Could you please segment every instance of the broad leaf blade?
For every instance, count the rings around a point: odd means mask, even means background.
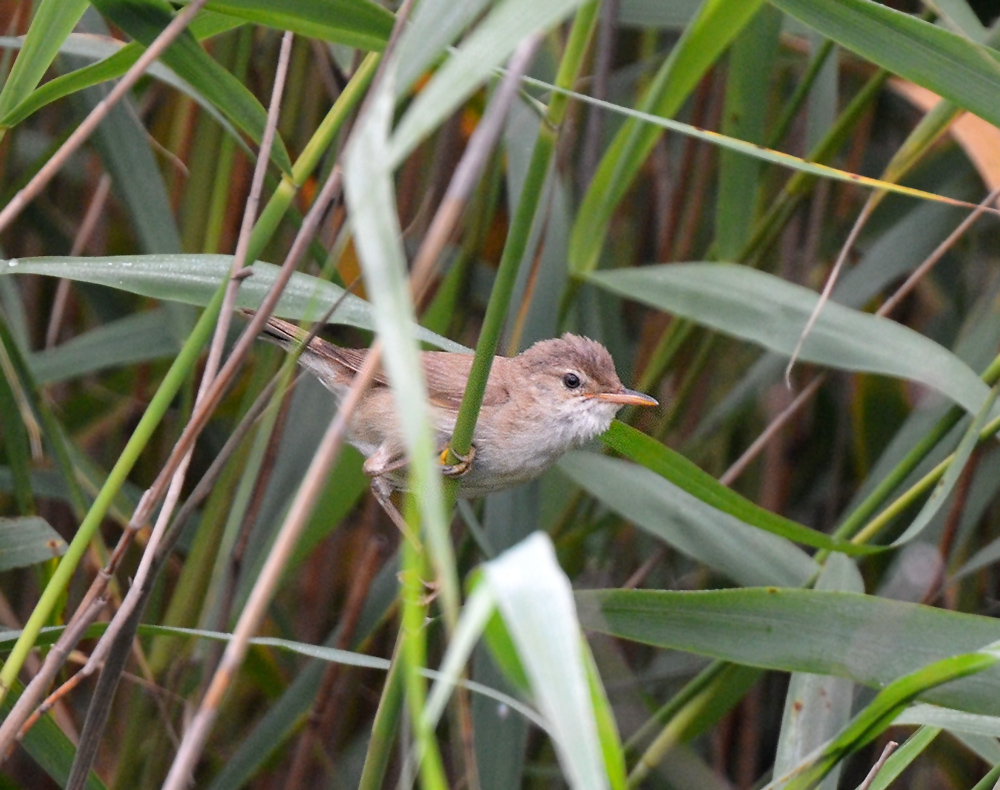
[[[266,123],[266,111],[246,86],[208,55],[189,31],[184,31],[163,54],[162,60],[182,78],[194,87],[235,125],[257,143],[261,143]],[[172,8],[165,0],[142,0],[141,4],[121,0],[95,0],[95,6],[116,25],[145,46],[149,46],[173,19]],[[270,156],[282,171],[290,174],[292,165],[283,141],[276,135]]]
[[[760,588],[699,592],[639,591],[589,591],[577,593],[578,612],[584,627],[663,648],[682,650],[763,668],[837,675],[877,688],[945,657],[974,652],[1000,639],[1000,624],[993,618],[954,612],[858,594],[792,589]],[[975,713],[1000,716],[1000,669],[993,668],[976,676],[942,686],[921,697],[926,701]]]
[[[718,510],[645,468],[620,460],[585,452],[574,452],[559,461],[559,469],[570,477],[574,482],[617,512],[685,554],[745,585],[771,584],[793,586],[804,584],[817,570],[815,563],[800,549],[784,539],[754,528],[732,516]]]
[[[995,125],[1000,125],[1000,108],[996,99],[1000,92],[1000,61],[995,51],[935,25],[869,0],[772,0],[774,5],[830,38],[884,68],[927,88],[969,110]]]
[[[773,771],[777,777],[791,770],[816,749],[836,735],[849,722],[854,694],[853,683],[848,679],[833,676],[798,672],[792,674],[789,682]],[[864,583],[856,566],[848,559],[835,555],[829,559],[816,583],[817,589],[864,593]],[[824,780],[820,790],[836,790],[840,771],[835,768]]]
[[[174,327],[166,310],[158,309],[130,315],[84,333],[59,346],[30,356],[28,360],[37,382],[41,384],[49,384],[79,377],[101,370],[173,356],[181,348],[181,339],[174,334]]]
[[[289,30],[298,34],[348,46],[380,51],[391,33],[394,21],[394,14],[371,0],[283,0],[279,4],[269,0],[212,0],[206,5],[211,10],[282,30]]]
[[[547,720],[555,748],[570,785],[575,788],[608,788],[608,778],[601,760],[598,733],[582,650],[582,643],[569,581],[558,565],[552,543],[544,533],[536,533],[483,567],[485,578],[491,588],[531,685],[532,693],[540,710]]]
[[[604,271],[592,274],[589,280],[609,291],[680,316],[785,355],[791,355],[819,297],[815,292],[763,272],[732,264],[688,263],[650,266],[639,269]],[[827,302],[800,353],[803,360],[850,371],[874,373],[913,380],[943,393],[974,415],[980,410],[989,393],[988,387],[968,366],[939,344],[893,321]]]
[[[177,301],[200,306],[206,305],[222,281],[229,276],[232,258],[224,255],[150,255],[83,258],[59,257],[0,260],[0,274],[41,274],[104,285],[159,299]],[[275,312],[282,317],[315,321],[321,320],[329,309],[343,297],[343,301],[329,318],[330,322],[372,329],[373,325],[370,305],[333,284],[302,273],[294,273],[282,295]],[[275,281],[279,267],[258,260],[251,268],[254,274],[242,282],[236,306],[253,309],[258,306]],[[417,337],[447,350],[464,351],[464,347],[418,327],[414,330]]]

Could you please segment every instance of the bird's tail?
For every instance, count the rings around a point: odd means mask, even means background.
[[[303,345],[309,334],[294,324],[272,316],[261,329],[260,337],[281,347],[287,351],[292,351],[297,347]],[[248,309],[239,309],[240,314],[249,319],[255,315],[256,311]],[[313,337],[310,342],[314,342],[317,338]]]
[[[298,360],[301,365],[316,375],[322,383],[338,395],[340,388],[349,385],[350,380],[363,362],[366,351],[340,348],[319,337],[314,336],[291,323],[271,316],[261,330],[260,337],[281,347],[286,351],[294,352],[301,348],[302,352]],[[240,310],[245,317],[252,317],[255,312],[250,310]],[[376,374],[376,381],[380,380],[380,375]]]

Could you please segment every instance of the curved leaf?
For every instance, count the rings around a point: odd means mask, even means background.
[[[410,464],[408,483],[419,512],[431,566],[438,575],[442,604],[448,618],[456,618],[461,600],[443,493],[443,482],[436,465],[434,439],[430,424],[425,377],[409,327],[414,315],[390,157],[388,138],[395,103],[389,82],[384,80],[368,100],[367,110],[361,114],[344,157],[344,195],[351,214],[354,239],[368,291],[372,296],[372,314],[384,352],[383,363],[392,386],[393,398]]]
[[[600,590],[576,593],[580,621],[586,628],[662,648],[677,649],[762,668],[842,676],[877,689],[946,657],[975,652],[1000,639],[1000,623],[995,618],[966,614],[853,593],[791,589],[761,588],[696,592]],[[926,701],[975,713],[1000,716],[1000,669],[994,668],[975,676],[942,686],[922,696]]]
[[[88,6],[87,0],[44,0],[38,4],[21,52],[7,76],[0,94],[0,117],[26,98],[35,89],[56,56],[65,39],[72,31]]]
[[[229,276],[232,258],[225,255],[181,255],[120,256],[87,258],[53,257],[0,260],[0,274],[41,274],[109,286],[145,296],[203,306],[212,298],[220,282]],[[333,284],[302,273],[294,273],[275,309],[275,314],[286,318],[317,321],[323,318],[327,310],[343,297],[343,301],[329,319],[330,323],[350,325],[368,329],[373,328],[370,305]],[[280,267],[259,261],[251,267],[253,274],[242,283],[236,305],[243,308],[256,308],[274,282]],[[417,326],[415,336],[446,350],[467,351],[464,347]]]
[[[937,26],[869,0],[773,0],[774,5],[830,38],[882,67],[933,91],[980,116],[994,125],[1000,125],[1000,105],[996,102],[1000,91],[1000,60],[996,51]]]
[[[533,697],[548,723],[548,728],[570,785],[575,788],[608,788],[608,778],[600,758],[601,752],[571,586],[558,564],[551,541],[545,533],[535,533],[484,566],[484,577],[492,592],[530,683]]]
[[[74,33],[66,38],[59,50],[60,55],[75,55],[95,62],[49,80],[29,94],[0,117],[0,127],[12,127],[46,105],[75,92],[122,76],[141,55],[144,47],[136,42],[125,44],[115,39],[89,34]],[[228,131],[233,132],[231,125],[215,107],[162,63],[153,62],[146,73],[157,78],[190,95],[211,113]],[[191,25],[191,32],[198,40],[237,27],[240,22],[218,15],[209,15],[208,20],[211,24],[199,24],[200,18]],[[24,39],[13,37],[0,37],[0,47],[18,49],[25,45]]]
[[[162,61],[196,89],[235,125],[257,143],[261,143],[266,123],[266,111],[246,86],[207,54],[190,31],[184,31],[162,55]],[[172,7],[164,0],[143,0],[140,4],[121,0],[95,0],[94,4],[107,18],[147,48],[173,19]],[[272,159],[286,174],[291,172],[291,162],[281,137],[276,135],[272,151]]]
[[[819,296],[815,292],[766,273],[733,264],[689,263],[597,272],[589,280],[614,293],[684,317],[717,330],[790,356]],[[888,319],[861,312],[830,302],[825,305],[802,349],[801,359],[840,369],[881,374],[916,381],[944,394],[973,414],[979,412],[989,394],[989,388],[966,364],[940,345],[914,331]]]
[[[0,518],[0,571],[31,565],[60,556],[65,552],[66,544],[59,534],[42,518],[34,516],[18,518]]]
[[[558,463],[559,469],[584,489],[620,514],[687,555],[745,585],[774,584],[793,586],[804,584],[817,570],[815,563],[800,549],[784,539],[752,527],[739,519],[715,509],[686,491],[645,468],[628,462],[591,453],[575,452],[567,455]]]
[[[547,30],[571,13],[584,0],[549,0],[545,3],[534,0],[509,0],[495,5],[487,17],[474,29],[441,67],[410,105],[394,132],[388,149],[393,166],[398,166],[407,155],[462,102],[493,75],[495,68],[501,65],[527,36]]]
[[[879,735],[903,706],[916,697],[947,683],[978,674],[995,666],[999,658],[994,652],[976,652],[947,657],[894,680],[877,694],[874,700],[858,713],[850,723],[811,760],[807,768],[793,772],[793,779],[783,786],[788,790],[809,790],[846,756]],[[775,780],[780,782],[785,776]]]
[[[281,0],[280,4],[269,0],[211,0],[206,5],[211,10],[282,30],[289,30],[297,34],[363,49],[381,51],[392,30],[395,18],[391,12],[371,0]]]
[[[411,88],[418,78],[440,57],[442,52],[480,15],[491,0],[465,0],[458,2],[451,0],[425,0],[416,6],[408,22],[406,32],[400,37],[395,57],[397,72],[396,92],[401,95]]]
[[[664,478],[711,507],[759,529],[801,544],[851,555],[865,554],[880,551],[878,547],[859,546],[848,541],[836,539],[760,507],[723,484],[678,453],[628,425],[616,420],[601,437],[602,441],[617,452]]]

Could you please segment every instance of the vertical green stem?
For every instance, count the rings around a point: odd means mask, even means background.
[[[448,785],[442,759],[433,728],[425,723],[423,714],[427,697],[426,680],[422,673],[427,661],[427,632],[428,594],[423,579],[430,578],[425,555],[421,546],[414,540],[404,537],[402,548],[402,569],[401,573],[402,617],[401,631],[404,684],[408,708],[413,724],[422,786],[428,790],[447,790]],[[412,496],[406,496],[405,518],[415,534],[420,534],[420,512]]]
[[[555,93],[550,102],[535,144],[522,190],[510,228],[476,349],[476,353],[450,445],[448,463],[455,464],[470,453],[474,429],[494,356],[498,346],[500,334],[508,309],[519,266],[524,257],[533,224],[536,218],[555,148],[559,127],[565,117],[569,99],[563,93]],[[570,88],[575,81],[580,69],[598,17],[598,2],[592,0],[580,8],[575,18],[555,82],[557,87]],[[457,492],[458,480],[446,480],[446,491],[453,502]]]
[[[403,696],[403,682],[401,653],[402,635],[398,641],[375,716],[358,790],[378,790],[384,786],[385,773],[392,753],[392,747],[402,710]]]
[[[362,98],[375,73],[380,57],[380,53],[370,53],[363,61],[293,165],[291,177],[283,176],[280,184],[260,214],[252,232],[248,250],[248,261],[255,261],[272,236],[299,189],[313,172],[352,112]]]
[[[793,94],[785,105],[782,116],[765,142],[765,147],[775,149],[786,136],[790,127],[822,68],[833,49],[833,40],[826,39],[814,54]]]

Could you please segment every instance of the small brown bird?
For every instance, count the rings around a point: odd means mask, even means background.
[[[609,351],[597,341],[566,333],[560,338],[541,341],[514,357],[495,357],[473,437],[473,454],[466,464],[441,468],[444,474],[460,478],[459,496],[474,497],[520,484],[538,476],[568,451],[602,434],[623,405],[657,406],[656,399],[622,386]],[[406,487],[406,449],[387,379],[380,371],[358,405],[350,424],[350,441],[366,458],[363,471],[372,477],[372,489],[385,505],[392,490]],[[431,418],[439,453],[448,447],[473,360],[472,354],[424,351],[421,357],[431,408]],[[367,350],[343,348],[313,337],[298,360],[341,400],[364,361]],[[293,324],[271,317],[261,335],[289,351],[301,343],[306,334]]]

